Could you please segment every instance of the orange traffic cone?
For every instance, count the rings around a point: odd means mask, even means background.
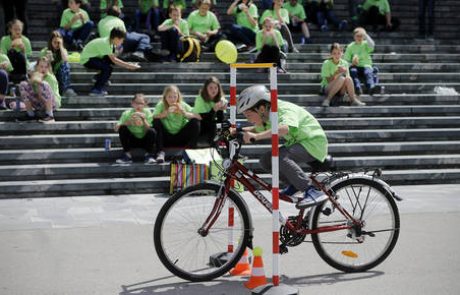
[[[233,276],[247,276],[251,274],[251,271],[249,261],[249,253],[247,248],[246,248],[243,254],[243,255],[233,269],[230,270],[230,274]]]
[[[252,289],[262,285],[266,285],[267,283],[263,266],[262,253],[262,249],[259,247],[255,247],[253,251],[253,264],[251,276],[250,275],[249,281],[244,284],[248,289]]]

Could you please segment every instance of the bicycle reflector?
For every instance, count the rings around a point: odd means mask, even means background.
[[[354,252],[350,250],[344,250],[340,252],[342,253],[341,254],[348,257],[353,258],[358,258],[358,255]]]

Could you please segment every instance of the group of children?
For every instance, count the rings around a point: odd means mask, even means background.
[[[133,148],[142,148],[146,151],[144,164],[164,163],[165,159],[165,147],[195,148],[200,138],[209,145],[212,145],[216,131],[216,123],[224,121],[224,113],[227,107],[227,102],[220,82],[217,78],[212,76],[207,79],[195,99],[193,108],[185,102],[178,87],[174,85],[166,86],[161,97],[152,112],[148,107],[148,102],[144,95],[139,93],[134,96],[131,102],[131,108],[123,112],[115,127],[115,131],[118,132],[124,153],[116,162],[120,164],[127,164],[132,163],[132,156],[131,152]]]

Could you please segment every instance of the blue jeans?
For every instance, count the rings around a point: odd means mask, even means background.
[[[126,52],[132,52],[139,51],[143,52],[152,48],[150,44],[150,37],[146,34],[139,33],[135,32],[127,32],[123,44],[123,51]]]
[[[96,82],[92,90],[103,91],[105,87],[105,85],[108,81],[110,78],[111,74],[113,70],[112,66],[112,62],[108,56],[104,56],[104,58],[100,58],[94,57],[84,64],[85,67],[91,69],[99,71],[99,73],[95,76],[96,80]]]
[[[7,93],[9,80],[8,78],[8,74],[5,70],[1,69],[0,70],[0,95],[6,95]]]
[[[138,33],[139,32],[141,31],[142,27],[141,23],[143,23],[145,27],[148,31],[151,31],[152,29],[156,31],[158,27],[160,22],[161,12],[159,8],[152,8],[146,13],[148,14],[142,14],[140,10],[138,9],[136,10],[135,19],[135,29]],[[153,24],[153,29],[152,27]]]
[[[255,32],[248,28],[236,24],[232,24],[231,29],[231,40],[236,43],[238,42],[242,42],[246,45],[251,46],[255,45],[255,38],[256,36]]]
[[[93,27],[94,27],[94,23],[92,21],[88,21],[82,26],[81,27],[74,30],[68,29],[70,30],[65,30],[64,28],[60,28],[58,29],[67,45],[71,45],[76,41],[85,42],[89,36]]]
[[[376,69],[371,67],[360,67],[352,66],[348,69],[350,70],[350,75],[353,80],[355,88],[356,89],[361,89],[361,83],[360,78],[364,78],[365,83],[366,87],[368,90],[372,88],[378,83],[378,79],[376,73]]]
[[[71,83],[70,72],[70,64],[67,62],[62,62],[62,63],[59,67],[55,73],[56,78],[58,81],[61,94],[65,92],[66,90],[70,88]]]
[[[429,35],[433,35],[434,23],[434,14],[435,0],[419,0],[419,11],[418,15],[419,21],[419,34],[424,35],[426,32],[425,18],[425,14],[427,14],[428,20],[428,26],[427,30]]]

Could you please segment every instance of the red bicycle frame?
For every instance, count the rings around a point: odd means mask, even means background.
[[[272,203],[251,183],[250,179],[262,187],[262,190],[271,191],[272,187],[238,161],[233,159],[228,170],[224,183],[221,187],[214,205],[212,211],[199,231],[201,235],[206,235],[209,230],[218,218],[224,206],[225,200],[231,188],[231,184],[232,180],[237,180],[272,214]],[[296,221],[295,225],[280,214],[280,223],[288,228],[288,230],[294,233],[303,235],[327,232],[350,229],[356,225],[360,226],[361,222],[353,217],[343,208],[340,205],[322,183],[315,178],[315,174],[311,174],[310,177],[314,185],[321,189],[328,197],[333,206],[345,217],[346,221],[342,224],[327,226],[322,226],[315,229],[306,229],[302,227],[302,220],[306,209],[300,209],[299,213],[296,217]],[[284,194],[280,194],[280,199],[293,204],[293,200]]]

